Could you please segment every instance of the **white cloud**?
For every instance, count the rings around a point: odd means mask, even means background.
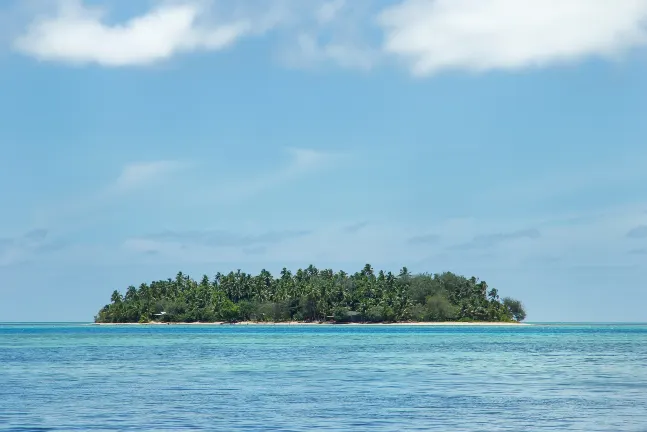
[[[348,68],[369,69],[375,64],[379,50],[364,41],[361,21],[368,21],[370,14],[367,0],[356,0],[351,3],[344,0],[313,0],[306,2],[291,0],[238,0],[234,3],[214,0],[191,0],[157,1],[155,7],[143,14],[116,23],[110,22],[107,8],[90,7],[81,0],[58,0],[58,8],[43,10],[12,43],[17,51],[41,60],[81,64],[93,63],[108,67],[140,66],[153,64],[183,53],[199,51],[217,51],[230,47],[244,37],[263,34],[271,30],[283,30],[287,44],[279,49],[281,58],[291,66],[302,67],[319,66],[325,63],[334,63]]]
[[[165,3],[143,15],[132,18],[125,23],[112,25],[106,24],[106,13],[103,9],[86,7],[80,0],[60,1],[60,7],[56,15],[37,19],[28,26],[27,32],[15,40],[14,46],[17,50],[42,60],[64,61],[74,63],[93,63],[113,67],[132,65],[145,65],[169,58],[178,53],[201,50],[221,50],[231,45],[243,36],[266,30],[265,26],[248,18],[240,18],[218,23],[208,23],[202,19],[206,14],[202,4],[197,2]]]
[[[421,76],[428,75],[443,69],[464,69],[478,71],[497,69],[515,69],[575,60],[590,56],[612,58],[626,50],[647,44],[647,0],[407,0],[383,10],[379,17],[379,23],[385,32],[384,51],[401,58],[409,65],[413,74]]]
[[[352,69],[369,70],[391,58],[401,60],[414,75],[425,76],[447,69],[482,71],[497,69],[512,70],[574,61],[590,57],[613,59],[633,48],[647,45],[647,0],[401,0],[379,10],[380,5],[368,0],[235,0],[156,0],[152,9],[138,16],[114,22],[106,9],[88,5],[81,0],[58,0],[59,8],[53,11],[42,11],[13,42],[16,50],[41,60],[82,64],[93,63],[108,67],[147,65],[169,59],[182,53],[224,50],[244,38],[273,31],[282,36],[278,57],[290,67],[320,67],[329,63]],[[115,3],[105,1],[104,4],[116,9]],[[380,46],[380,31],[384,40]]]
[[[164,179],[171,174],[185,167],[185,164],[175,161],[151,161],[153,162],[134,163],[124,166],[120,174],[115,181],[108,189],[112,192],[124,192],[151,185]]]

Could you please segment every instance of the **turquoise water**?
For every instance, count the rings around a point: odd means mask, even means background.
[[[303,431],[308,430],[371,431],[647,431],[647,325],[545,325],[516,327],[323,326],[101,326],[66,324],[0,324],[0,431],[235,431],[240,430]]]

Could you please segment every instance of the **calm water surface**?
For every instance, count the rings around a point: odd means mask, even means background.
[[[544,325],[520,327],[316,326],[101,326],[70,324],[0,324],[0,431],[235,431],[239,430],[300,431],[308,430],[375,431],[647,431],[647,325]]]

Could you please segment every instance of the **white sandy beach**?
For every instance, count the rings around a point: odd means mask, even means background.
[[[245,321],[236,323],[220,322],[207,322],[175,323],[154,322],[144,323],[93,323],[93,325],[115,326],[138,325],[200,325],[204,326],[223,325],[231,325],[235,326],[242,325],[267,325],[311,326],[319,326],[323,325],[338,326],[368,326],[372,325],[389,326],[527,326],[532,325],[526,323],[504,322],[409,322],[387,323],[342,323],[320,322],[265,322]]]

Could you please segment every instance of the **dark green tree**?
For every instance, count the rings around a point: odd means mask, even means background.
[[[513,319],[519,322],[523,321],[526,317],[526,313],[525,308],[521,301],[508,297],[503,298],[503,304],[507,311],[512,315]]]
[[[366,264],[361,271],[353,274],[329,269],[318,269],[312,265],[293,273],[284,267],[276,279],[265,269],[257,275],[250,275],[239,270],[227,274],[217,273],[211,281],[205,274],[198,282],[179,271],[175,278],[140,284],[138,288],[129,285],[124,295],[115,290],[111,296],[111,302],[103,307],[95,317],[96,322],[148,322],[153,319],[168,322],[232,322],[244,320],[271,321],[319,321],[330,320],[340,322],[448,321],[453,320],[480,321],[522,321],[527,315],[521,302],[508,298],[500,300],[498,291],[473,277],[469,279],[449,272],[431,275],[426,273],[414,275],[404,266],[397,275],[381,270],[376,272],[370,264]]]

